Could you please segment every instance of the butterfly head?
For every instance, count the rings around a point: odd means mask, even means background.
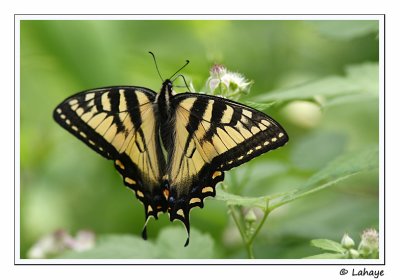
[[[170,104],[173,94],[172,86],[173,88],[172,82],[169,78],[163,82],[162,87],[160,91],[157,95],[155,101],[156,104],[158,104],[159,111],[161,116],[161,120],[164,120],[169,119],[170,111]]]
[[[161,91],[161,95],[162,94],[170,96],[172,95],[173,82],[169,79],[167,79],[163,82],[162,87],[160,93]]]

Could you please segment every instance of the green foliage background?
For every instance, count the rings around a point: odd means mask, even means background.
[[[246,252],[237,229],[228,212],[226,196],[230,194],[249,197],[260,197],[314,186],[315,181],[332,182],[333,187],[311,194],[287,204],[271,213],[253,245],[256,258],[301,258],[318,253],[318,249],[311,247],[309,241],[316,238],[339,240],[345,231],[357,238],[364,228],[379,226],[378,196],[379,186],[377,151],[379,140],[378,79],[378,21],[159,21],[155,20],[131,21],[105,21],[23,20],[20,27],[21,52],[20,63],[21,155],[20,216],[21,257],[25,258],[29,248],[41,237],[61,227],[74,234],[78,229],[92,229],[99,237],[98,246],[92,251],[79,254],[71,252],[59,257],[103,258],[247,258]],[[181,223],[170,223],[166,214],[157,221],[151,220],[148,227],[150,241],[144,242],[139,237],[144,221],[143,207],[123,184],[112,163],[103,159],[52,121],[52,111],[59,102],[76,92],[97,87],[115,85],[139,85],[157,90],[162,87],[148,50],[156,54],[162,75],[166,78],[177,70],[189,58],[190,64],[182,72],[188,80],[192,80],[196,89],[203,89],[210,67],[215,63],[222,63],[230,70],[239,72],[255,82],[249,95],[242,97],[241,101],[253,102],[280,122],[287,130],[291,140],[284,148],[271,152],[229,172],[226,180],[227,190],[219,192],[217,199],[208,199],[203,210],[197,208],[191,211],[191,223],[194,230],[189,248],[184,248],[185,232]],[[289,117],[287,106],[298,100],[307,100],[317,105],[322,113],[318,121],[312,126],[303,126]],[[336,180],[335,173],[345,174],[365,164],[373,167],[345,180]]]

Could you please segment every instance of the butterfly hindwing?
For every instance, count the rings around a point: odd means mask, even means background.
[[[167,206],[161,198],[160,181],[165,168],[165,160],[163,159],[157,132],[159,124],[155,114],[153,104],[156,94],[149,89],[137,87],[111,87],[109,88],[97,89],[81,92],[65,100],[54,110],[54,118],[58,123],[101,155],[114,161],[116,168],[123,178],[125,184],[133,190],[139,200],[143,203],[145,208],[146,218],[151,215],[157,218],[157,212],[166,212]]]
[[[277,148],[285,144],[288,140],[288,136],[282,127],[270,117],[259,111],[241,104],[219,97],[200,94],[187,93],[175,95],[172,102],[175,113],[175,143],[171,159],[168,166],[171,190],[175,197],[175,206],[170,210],[171,220],[176,219],[183,221],[185,225],[189,226],[189,210],[196,206],[203,207],[203,199],[208,196],[215,196],[215,185],[224,179],[224,172],[249,160],[261,154]]]

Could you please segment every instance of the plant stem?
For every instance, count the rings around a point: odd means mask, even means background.
[[[255,238],[258,234],[266,220],[270,212],[267,206],[267,209],[265,211],[262,219],[258,225],[256,229],[252,235],[248,240],[249,246],[253,247],[253,243]]]
[[[251,259],[255,259],[253,249],[253,243],[248,243],[246,244],[246,248],[249,258]]]
[[[249,258],[253,259],[255,258],[254,256],[252,243],[249,243],[248,240],[245,230],[244,230],[240,221],[236,214],[236,210],[234,206],[229,206],[230,211],[233,219],[239,231],[244,245],[245,245],[247,253]]]
[[[247,238],[243,228],[240,222],[238,217],[236,215],[235,211],[235,207],[231,205],[229,206],[230,212],[235,223],[239,231],[241,236],[244,243],[246,243]]]
[[[244,244],[245,245],[248,256],[251,260],[255,258],[253,249],[253,245],[255,238],[258,234],[265,222],[270,212],[268,208],[268,200],[267,202],[267,206],[262,219],[255,230],[253,234],[249,237],[246,233],[239,219],[236,214],[236,210],[234,206],[231,205],[229,206],[230,212],[235,223],[238,229]]]
[[[246,247],[250,258],[254,259],[253,245],[255,238],[256,237],[263,226],[270,212],[269,208],[268,210],[269,201],[267,201],[266,204],[266,208],[262,219],[259,223],[256,229],[247,241],[246,243]]]

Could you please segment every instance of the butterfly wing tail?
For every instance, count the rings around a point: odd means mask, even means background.
[[[190,239],[190,223],[189,226],[187,226],[185,225],[187,232],[187,239],[185,243],[184,247],[187,247],[189,243]]]

